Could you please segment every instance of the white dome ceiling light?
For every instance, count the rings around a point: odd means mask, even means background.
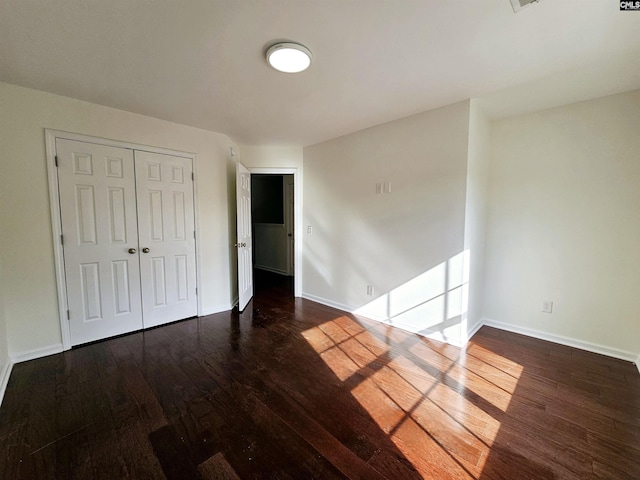
[[[309,49],[302,45],[290,42],[276,43],[268,49],[266,55],[266,59],[270,66],[279,71],[286,73],[297,73],[306,70],[311,64],[312,55]]]

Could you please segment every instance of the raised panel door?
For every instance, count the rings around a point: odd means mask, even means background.
[[[144,324],[146,328],[190,317],[197,315],[195,244],[195,232],[192,173],[193,169],[191,159],[141,151],[136,151],[135,156],[139,227],[140,261]]]
[[[142,325],[142,312],[139,276],[138,242],[133,151],[127,149],[100,145],[57,138],[56,146],[64,257],[71,340],[72,346],[141,329]]]
[[[253,296],[253,279],[252,236],[251,205],[251,175],[248,169],[240,163],[237,163],[236,170],[237,219],[237,243],[238,253],[237,264],[238,272],[239,310],[243,311]]]

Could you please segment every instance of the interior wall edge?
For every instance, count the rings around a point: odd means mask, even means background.
[[[484,319],[480,318],[471,326],[467,328],[468,331],[466,339],[464,343],[468,343],[471,339],[480,329],[484,324]]]
[[[14,353],[10,355],[10,361],[14,364],[23,362],[44,357],[55,354],[63,352],[63,347],[62,343],[57,343],[45,347],[19,352]]]
[[[510,332],[519,334],[587,351],[593,353],[599,354],[631,362],[636,362],[640,361],[640,355],[627,351],[604,345],[594,343],[570,337],[567,337],[516,325],[502,322],[487,318],[483,318],[482,323],[487,326]]]
[[[13,364],[8,358],[6,361],[7,362],[4,368],[0,374],[0,405],[1,407],[11,373]]]

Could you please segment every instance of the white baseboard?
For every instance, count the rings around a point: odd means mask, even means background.
[[[286,269],[280,269],[268,266],[262,265],[255,265],[254,268],[282,275],[287,275],[288,273]]]
[[[303,291],[301,297],[311,301],[325,305],[334,308],[350,313],[354,310],[349,306],[320,297],[304,292]]]
[[[444,341],[458,347],[464,347],[477,331],[484,325],[540,339],[619,359],[634,362],[640,372],[640,355],[626,351],[603,345],[541,331],[520,326],[501,322],[486,318],[480,318],[468,331],[467,337],[460,340],[443,340],[437,337],[437,333],[419,332],[405,328],[401,325],[392,324],[392,326],[440,341]],[[385,324],[390,324],[387,318],[378,318],[374,315],[369,314],[361,309],[355,309],[349,306],[311,294],[303,292],[302,297],[309,300],[334,308],[353,314],[360,315]]]
[[[439,342],[448,344],[462,349],[467,343],[466,339],[459,337],[457,338],[450,335],[448,336],[443,332],[441,328],[436,327],[426,328],[416,328],[415,325],[408,323],[403,323],[396,320],[387,320],[380,322],[392,327],[400,329],[406,332],[413,333],[425,338]],[[361,315],[366,317],[366,313]]]
[[[63,344],[55,344],[45,347],[16,353],[11,355],[11,362],[15,364],[15,363],[19,363],[63,352]]]
[[[207,308],[200,311],[198,316],[200,316],[200,317],[228,311],[233,309],[236,303],[237,305],[237,300],[232,304],[225,304]]]
[[[7,362],[5,366],[0,374],[0,405],[1,407],[8,383],[12,369],[13,363],[7,357],[6,362]]]
[[[351,314],[361,316],[408,332],[417,334],[427,338],[452,345],[458,347],[463,347],[468,342],[458,339],[445,338],[439,330],[417,330],[406,325],[391,323],[388,318],[373,314],[359,308],[355,308],[317,296],[303,292],[302,298],[334,308],[344,311]],[[479,329],[481,325],[477,327]]]
[[[372,320],[387,324],[389,324],[390,320],[388,316],[383,316],[371,311],[369,311],[365,308],[359,308],[357,309],[348,310],[353,314],[365,317]]]
[[[485,318],[483,318],[482,323],[488,326],[507,331],[560,344],[611,357],[633,362],[638,362],[640,358],[637,354],[607,346],[577,339],[549,333],[512,324],[508,324]]]

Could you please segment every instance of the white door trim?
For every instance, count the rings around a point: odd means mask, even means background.
[[[294,176],[294,229],[295,233],[294,242],[294,297],[301,297],[302,293],[302,236],[303,232],[302,217],[302,175],[297,167],[247,167],[252,174],[272,174],[285,175],[290,174]]]
[[[58,182],[55,160],[56,152],[56,139],[65,139],[83,142],[175,156],[191,159],[193,163],[194,178],[197,180],[197,155],[192,153],[102,138],[50,129],[45,129],[45,143],[51,217],[56,284],[58,297],[58,312],[61,329],[63,350],[68,350],[72,347],[69,323],[67,316],[68,305],[64,265],[64,258],[61,240],[62,232]],[[201,286],[201,274],[202,268],[200,250],[200,231],[198,223],[199,215],[197,189],[197,181],[194,180],[194,211],[196,235],[196,285]],[[198,295],[198,317],[202,311],[202,297],[199,290]]]

